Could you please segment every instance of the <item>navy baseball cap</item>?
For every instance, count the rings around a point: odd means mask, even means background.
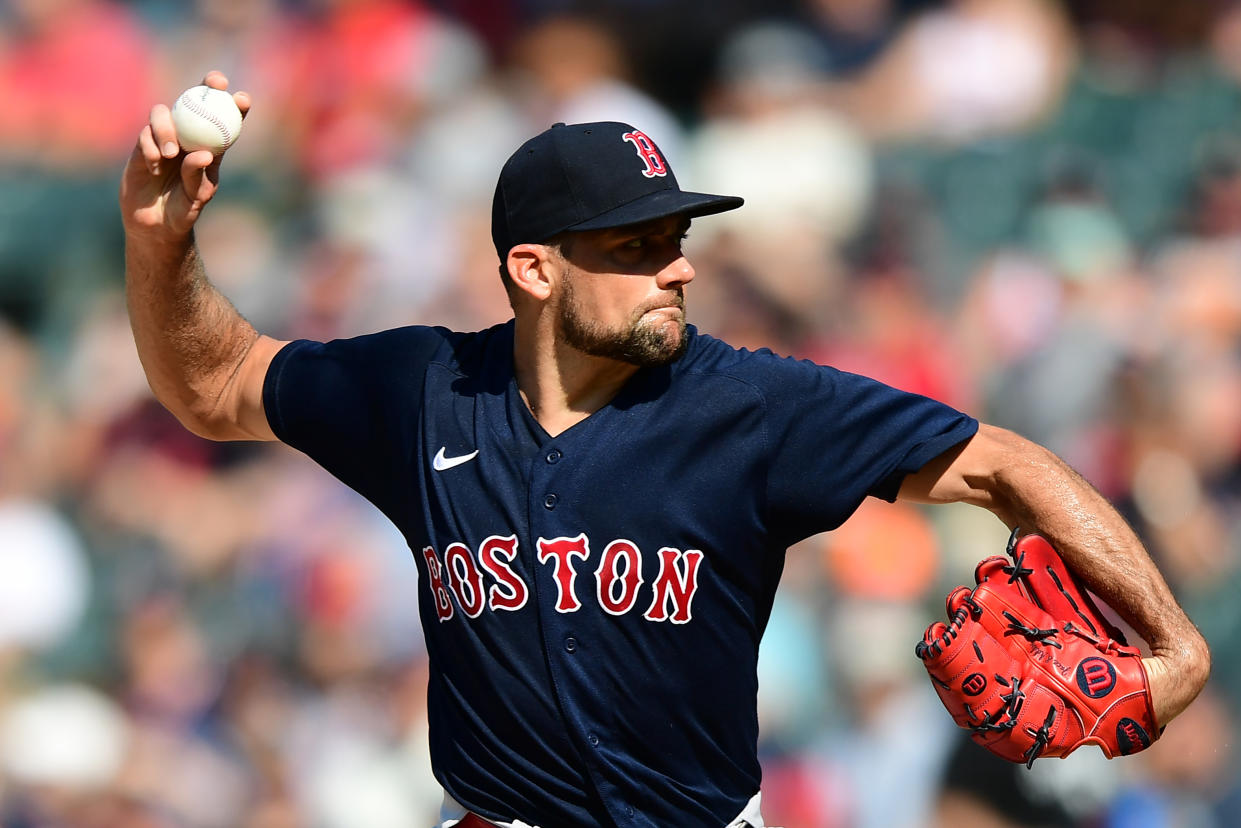
[[[682,191],[662,152],[647,135],[627,124],[616,122],[595,122],[569,125],[559,123],[525,142],[505,163],[500,174],[493,201],[492,238],[501,261],[515,244],[542,242],[564,231],[582,231],[624,226],[673,215],[696,217],[732,210],[744,204],[741,197]]]

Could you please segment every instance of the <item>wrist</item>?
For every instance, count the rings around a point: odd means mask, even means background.
[[[135,227],[125,226],[125,252],[127,261],[140,260],[158,261],[181,260],[194,247],[195,239],[192,227],[182,233],[165,227]]]
[[[1157,723],[1161,729],[1182,712],[1197,696],[1205,685],[1210,673],[1211,657],[1204,641],[1200,639],[1196,642],[1187,642],[1181,646],[1164,648],[1153,648],[1151,657],[1141,659],[1147,678]]]

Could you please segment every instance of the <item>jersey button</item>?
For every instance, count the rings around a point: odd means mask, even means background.
[[[546,462],[549,464],[556,464],[563,456],[561,451],[557,449],[551,449],[546,456]]]
[[[587,735],[587,740],[591,746],[598,746],[600,740],[598,736],[592,733]]]
[[[567,637],[564,644],[566,651],[571,653],[575,652],[578,646],[577,640],[573,637]]]
[[[545,496],[543,504],[547,510],[553,510],[558,502],[558,497],[555,493],[550,493]]]

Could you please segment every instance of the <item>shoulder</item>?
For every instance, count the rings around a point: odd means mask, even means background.
[[[794,390],[790,385],[803,391],[807,384],[821,386],[826,390],[847,375],[834,368],[806,360],[780,355],[766,348],[754,350],[736,347],[710,335],[699,332],[691,326],[691,344],[680,365],[680,372],[687,377],[725,376],[739,383],[749,385],[760,395],[779,394]]]
[[[459,332],[436,326],[411,325],[353,337],[322,342],[299,340],[292,343],[277,355],[281,362],[292,360],[344,365],[362,373],[416,370],[420,366],[437,363],[456,368],[477,365],[495,351],[496,340],[502,340],[508,325],[498,325],[479,332]]]
[[[457,376],[470,373],[499,375],[502,365],[511,370],[511,356],[505,361],[503,354],[511,349],[511,336],[505,339],[506,326],[502,325],[480,332],[462,333],[439,327],[409,326],[353,337],[321,342],[297,339],[276,354],[267,371],[263,388],[264,409],[273,432],[283,441],[300,448],[333,433],[373,427],[376,423],[401,423],[420,410],[427,393],[427,379],[434,364],[448,367],[435,373],[435,391],[454,388]]]
[[[805,412],[815,410],[835,417],[845,411],[867,410],[875,418],[887,417],[903,410],[922,410],[922,406],[933,405],[948,411],[953,410],[941,402],[891,386],[879,380],[801,358],[780,355],[766,348],[754,350],[735,347],[709,335],[694,331],[689,350],[678,369],[680,382],[692,387],[697,384],[694,378],[725,377],[737,384],[747,386],[768,409]]]

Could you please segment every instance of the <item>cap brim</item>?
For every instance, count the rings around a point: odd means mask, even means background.
[[[741,197],[718,195],[677,190],[663,190],[648,194],[587,220],[565,228],[570,231],[585,231],[625,226],[676,215],[682,215],[691,218],[716,214],[738,208],[745,202]]]

